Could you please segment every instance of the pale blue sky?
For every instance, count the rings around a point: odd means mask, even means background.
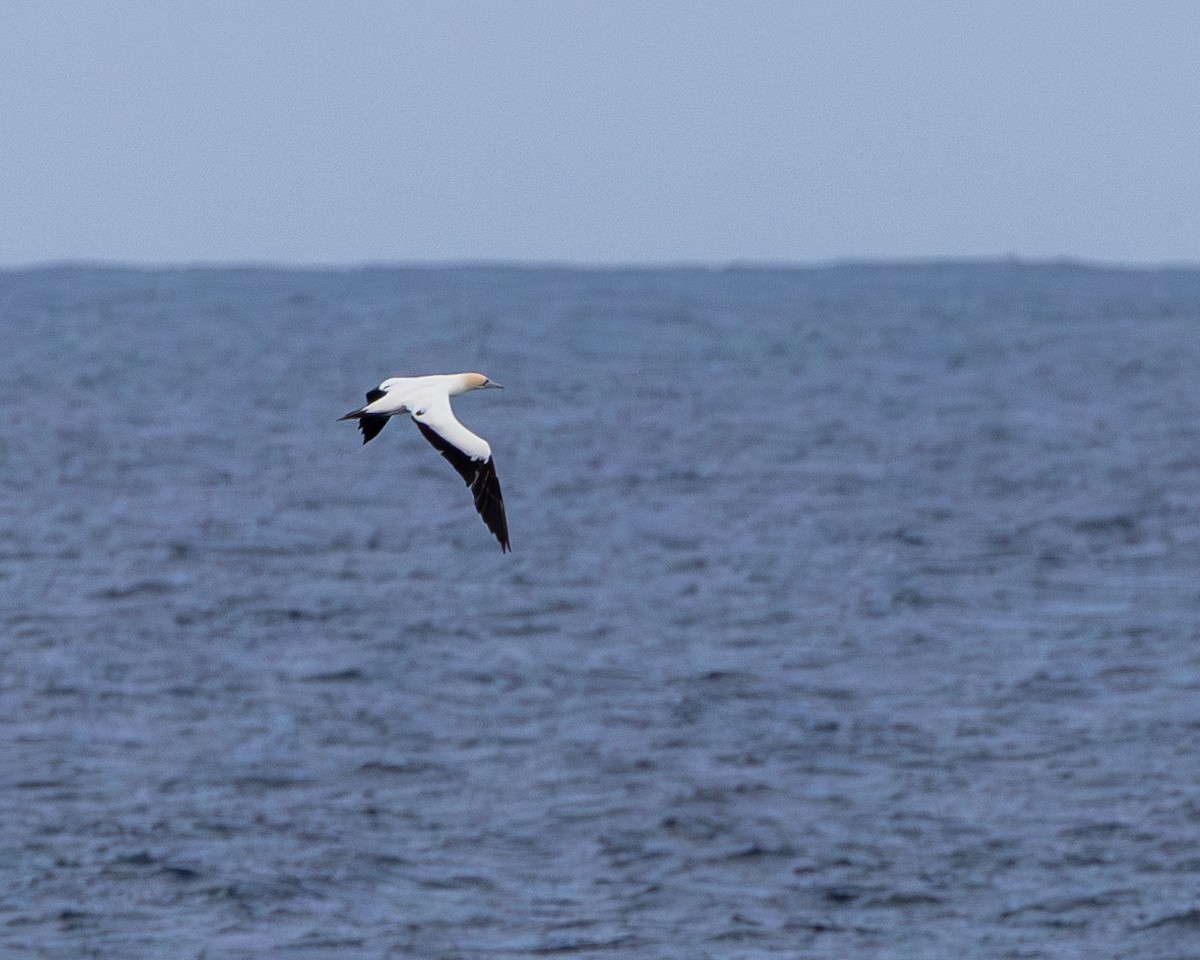
[[[153,263],[257,261],[310,264],[471,259],[597,263],[773,261],[984,256],[1067,257],[1126,262],[1200,261],[1200,4],[1189,2],[883,0],[518,2],[178,0],[0,0],[0,265],[82,259]]]

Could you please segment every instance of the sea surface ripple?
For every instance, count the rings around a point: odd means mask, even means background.
[[[476,267],[342,270],[53,268],[0,272],[0,751],[0,955],[41,958],[663,958],[1196,958],[1200,941],[1200,271],[980,263],[775,269],[574,270]],[[479,369],[509,388],[456,400],[459,416],[493,444],[515,552],[504,557],[475,514],[462,483],[407,422],[395,422],[367,447],[339,416],[384,376]]]

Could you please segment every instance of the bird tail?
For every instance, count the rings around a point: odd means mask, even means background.
[[[363,416],[366,408],[362,407],[345,414],[337,419],[340,421],[351,419],[358,419]]]

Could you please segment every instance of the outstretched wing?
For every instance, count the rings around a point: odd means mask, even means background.
[[[476,508],[485,524],[499,542],[504,553],[511,550],[501,489],[489,448],[486,442],[469,431],[454,417],[447,400],[445,406],[414,415],[413,419],[423,435],[440,454],[455,468],[471,490]],[[480,454],[474,457],[468,450]]]

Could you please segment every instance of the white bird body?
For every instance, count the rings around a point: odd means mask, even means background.
[[[450,398],[477,389],[501,386],[479,373],[388,378],[366,394],[367,404],[339,419],[358,419],[364,444],[375,437],[392,416],[408,413],[426,438],[456,469],[472,490],[478,512],[505,552],[510,550],[504,506],[489,444],[458,421],[450,405]]]
[[[468,374],[452,374],[415,377],[399,377],[386,379],[376,388],[384,394],[361,409],[365,415],[394,415],[408,413],[418,422],[425,423],[473,459],[486,461],[491,455],[490,445],[482,438],[474,434],[456,419],[448,399],[480,387],[467,383]],[[486,380],[481,386],[497,386]]]

